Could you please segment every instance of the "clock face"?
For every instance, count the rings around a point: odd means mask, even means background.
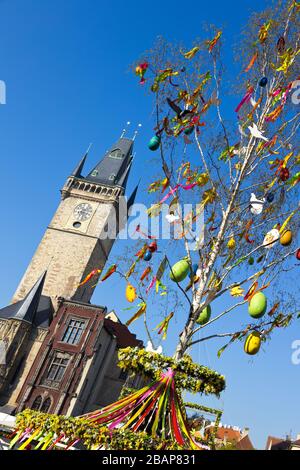
[[[86,203],[82,203],[78,205],[77,205],[74,210],[74,216],[77,221],[84,221],[91,217],[93,210],[90,204]]]

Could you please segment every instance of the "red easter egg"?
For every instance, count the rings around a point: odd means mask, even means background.
[[[148,245],[148,249],[153,253],[153,252],[157,251],[157,244],[154,240],[154,242],[152,242]]]
[[[296,256],[297,260],[299,260],[300,262],[300,248],[298,248],[296,252]]]

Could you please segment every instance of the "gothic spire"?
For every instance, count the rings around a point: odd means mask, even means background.
[[[82,171],[87,157],[92,144],[90,144],[85,154],[73,171],[70,175],[78,178],[81,178],[82,176]]]
[[[18,302],[18,308],[13,317],[15,319],[23,320],[33,324],[34,319],[40,300],[47,272],[46,270],[40,277],[26,296],[21,302]]]
[[[129,216],[129,212],[135,201],[135,200],[139,185],[139,183],[138,183],[132,193],[128,199],[127,206],[127,212]]]

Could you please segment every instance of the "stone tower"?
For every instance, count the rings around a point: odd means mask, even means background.
[[[108,229],[116,228],[116,235],[120,229],[120,222],[118,216],[120,203],[124,204],[124,193],[132,161],[133,140],[121,137],[113,147],[106,153],[104,157],[86,177],[82,176],[82,172],[87,154],[68,178],[61,192],[61,202],[40,243],[13,297],[12,302],[16,302],[24,298],[43,271],[48,270],[43,289],[43,294],[50,297],[55,307],[58,297],[76,300],[83,302],[89,302],[94,290],[90,283],[79,287],[80,283],[91,270],[103,268],[115,240],[112,234],[107,237]],[[133,203],[132,196],[128,202],[128,206]]]

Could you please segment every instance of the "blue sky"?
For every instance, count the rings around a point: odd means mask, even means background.
[[[59,202],[59,190],[90,142],[94,144],[89,158],[88,169],[92,167],[119,135],[126,121],[131,120],[133,129],[140,122],[144,125],[136,143],[136,157],[129,184],[129,192],[140,176],[150,172],[150,156],[146,144],[152,133],[151,103],[149,97],[142,92],[129,67],[144,50],[150,48],[158,35],[163,35],[169,40],[182,40],[188,47],[201,32],[202,22],[213,23],[224,28],[224,49],[227,68],[233,63],[232,44],[237,40],[240,28],[245,23],[250,12],[263,9],[268,3],[261,0],[242,1],[232,0],[226,1],[181,3],[168,0],[147,2],[129,1],[106,2],[99,0],[0,0],[0,79],[5,81],[7,88],[7,105],[0,105],[1,203],[1,245],[0,300],[2,307],[9,301],[43,233]],[[275,334],[272,342],[267,344],[259,355],[251,360],[244,354],[240,345],[235,345],[217,360],[215,343],[195,348],[194,359],[225,374],[227,379],[227,388],[220,400],[205,398],[201,401],[224,409],[224,423],[250,427],[250,435],[256,447],[263,447],[268,434],[283,436],[291,431],[293,435],[300,433],[299,391],[300,387],[300,366],[291,365],[291,342],[300,338],[299,326],[295,324],[289,329]],[[93,301],[115,309],[123,317],[124,294],[117,295],[120,280],[114,278],[96,291]],[[178,320],[170,334],[165,349],[165,353],[172,353],[175,339],[181,325]],[[128,242],[121,240],[115,246],[111,256],[112,261]],[[142,179],[139,202],[143,201],[148,176]],[[132,330],[144,340],[142,325],[137,322]]]

